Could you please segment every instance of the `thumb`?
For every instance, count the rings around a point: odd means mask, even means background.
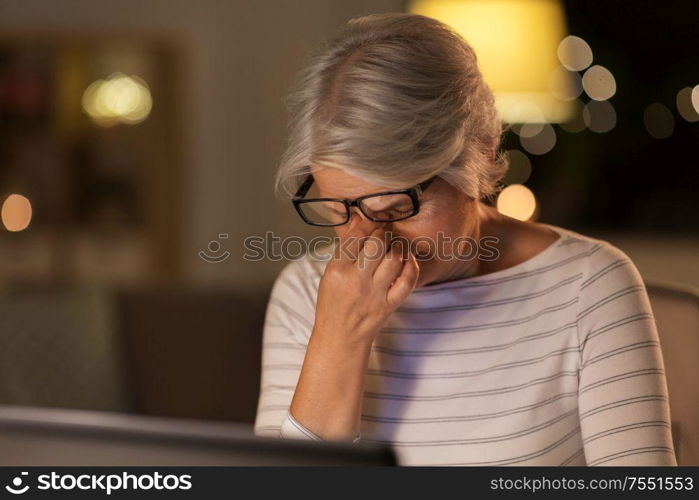
[[[387,301],[390,307],[394,308],[404,301],[407,297],[415,288],[419,274],[419,265],[415,257],[412,252],[408,252],[407,258],[403,261],[403,266],[400,273],[388,290],[387,295]]]

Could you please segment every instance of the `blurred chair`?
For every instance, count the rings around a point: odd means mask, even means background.
[[[269,290],[157,288],[124,289],[109,293],[99,289],[66,287],[57,289],[27,287],[19,291],[0,291],[0,404],[8,405],[69,408],[114,411],[163,416],[231,421],[253,423],[255,416],[259,391],[262,331]]]
[[[678,465],[699,465],[699,293],[696,289],[675,284],[659,283],[650,282],[646,284],[660,339],[664,361],[669,394],[672,423],[672,430]]]
[[[90,409],[110,411],[129,411],[130,405],[125,389],[126,373],[122,358],[119,332],[115,328],[111,296],[94,289],[47,289],[43,288],[0,292],[0,317],[2,321],[0,332],[0,404]]]
[[[171,289],[147,288],[138,290],[124,290],[118,294],[117,307],[130,379],[129,390],[137,412],[150,415],[245,422],[254,422],[259,391],[262,333],[266,306],[270,290],[200,289]]]

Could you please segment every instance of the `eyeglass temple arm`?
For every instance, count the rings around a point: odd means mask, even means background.
[[[434,176],[426,180],[419,184],[418,185],[418,186],[422,192],[423,191],[435,180],[436,176]]]
[[[302,198],[306,195],[314,181],[313,174],[308,174],[308,175],[297,191],[294,196],[295,199]]]

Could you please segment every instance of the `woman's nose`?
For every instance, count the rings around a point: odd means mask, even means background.
[[[381,228],[387,230],[387,231],[391,229],[391,223],[383,222],[379,222],[373,221],[369,219],[359,210],[355,207],[351,207],[350,218],[347,224],[351,223],[354,217],[359,217],[361,220],[356,223],[358,227],[362,227],[366,233],[366,234],[370,234],[374,229]]]

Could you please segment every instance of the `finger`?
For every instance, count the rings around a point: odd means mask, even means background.
[[[392,282],[400,275],[403,263],[399,249],[397,244],[393,243],[390,247],[383,258],[379,263],[373,275],[373,281],[375,286],[379,287],[384,291],[388,290]]]
[[[353,214],[347,229],[340,237],[340,261],[354,264],[358,258],[361,248],[375,226],[372,224],[363,224],[363,220],[359,215]]]
[[[357,216],[352,215],[348,224],[341,230],[336,243],[334,257],[337,261],[353,263],[355,260],[358,252],[352,252],[350,247],[352,242],[351,237],[355,228],[359,222]]]
[[[381,227],[373,230],[364,242],[358,256],[357,263],[358,268],[372,276],[383,259],[389,245],[390,233]]]
[[[408,258],[404,260],[404,264],[400,274],[395,280],[389,289],[387,295],[387,301],[390,307],[396,307],[407,298],[409,294],[413,291],[417,283],[419,272],[419,265],[414,255],[409,253]]]

